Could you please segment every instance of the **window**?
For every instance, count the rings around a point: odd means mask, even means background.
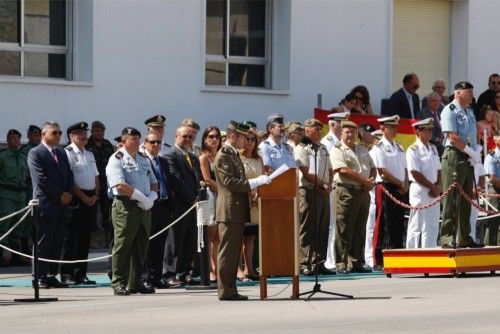
[[[270,27],[270,0],[206,0],[206,28],[205,85],[251,87],[270,88],[270,50],[268,46],[270,39],[269,35]]]
[[[68,38],[71,34],[68,30],[68,23],[71,18],[70,11],[71,2],[64,0],[0,0],[0,75],[5,76],[56,78],[69,79],[71,76],[69,51]]]

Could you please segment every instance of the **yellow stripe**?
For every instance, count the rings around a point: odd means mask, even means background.
[[[419,256],[411,257],[406,256],[404,257],[397,257],[392,256],[388,257],[384,257],[384,268],[438,268],[442,267],[447,268],[456,268],[456,263],[454,258],[442,257],[417,257]]]
[[[461,267],[474,266],[487,266],[500,265],[500,254],[494,254],[492,255],[487,255],[465,256],[461,256],[456,258],[457,266]]]

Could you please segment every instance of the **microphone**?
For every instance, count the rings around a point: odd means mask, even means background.
[[[309,137],[305,136],[303,136],[301,140],[301,143],[307,146],[313,150],[314,151],[316,151],[317,150],[319,146],[312,141]]]

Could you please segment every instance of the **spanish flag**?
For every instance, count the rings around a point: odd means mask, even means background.
[[[397,130],[397,135],[394,139],[398,142],[403,146],[405,150],[412,144],[414,143],[416,139],[414,129],[412,125],[415,121],[415,120],[401,118],[398,125]],[[348,120],[352,121],[358,125],[364,124],[368,124],[372,125],[375,129],[379,129],[379,124],[377,119],[385,116],[374,115],[370,115],[351,113]],[[328,125],[328,120],[327,115],[331,114],[331,111],[318,108],[314,108],[314,117],[322,122],[323,124]],[[327,126],[324,129],[325,134],[329,131]]]

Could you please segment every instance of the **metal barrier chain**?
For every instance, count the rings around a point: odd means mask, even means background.
[[[448,195],[451,190],[457,186],[457,182],[453,182],[446,191],[444,191],[442,195],[441,195],[431,202],[425,205],[413,206],[409,204],[400,201],[396,198],[382,185],[381,184],[382,189],[384,192],[394,203],[407,209],[414,210],[420,210],[429,208],[435,205],[443,200]]]

